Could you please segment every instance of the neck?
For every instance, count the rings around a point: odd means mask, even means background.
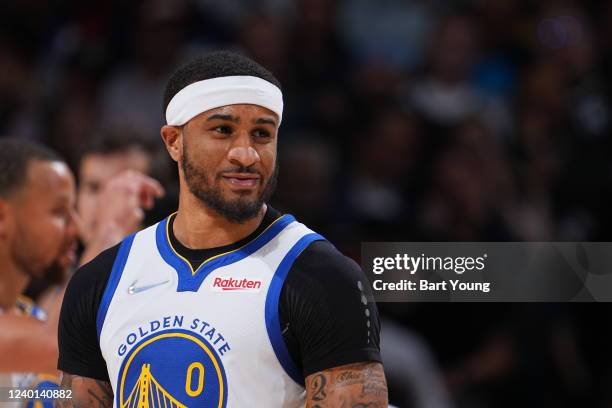
[[[179,201],[179,209],[173,224],[173,231],[176,238],[184,245],[189,248],[196,249],[204,249],[218,247],[232,244],[246,237],[256,230],[261,223],[266,211],[266,204],[263,205],[257,216],[241,224],[231,222],[213,210],[209,208],[202,203],[195,197],[182,197]]]
[[[0,262],[0,309],[8,310],[14,307],[18,298],[26,288],[29,282],[29,279],[27,275],[19,270],[14,264],[10,262],[10,257],[6,254],[7,256],[2,258],[8,261],[5,262]]]

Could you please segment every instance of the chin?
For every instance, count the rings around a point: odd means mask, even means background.
[[[44,270],[42,274],[37,278],[43,278],[47,281],[53,284],[59,284],[64,283],[68,275],[68,271],[72,263],[61,260],[62,261],[58,260],[50,266]]]
[[[261,192],[256,190],[242,189],[238,189],[236,190],[230,190],[226,191],[224,195],[226,199],[235,199],[236,196],[241,197],[252,197],[253,201],[257,199],[260,196]]]

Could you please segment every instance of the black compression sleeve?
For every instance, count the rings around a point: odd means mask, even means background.
[[[103,252],[89,263],[81,267],[71,279],[64,297],[60,316],[58,337],[59,351],[58,369],[71,374],[109,382],[106,364],[101,352],[97,336],[96,321],[98,309],[119,247],[118,245]]]
[[[285,342],[294,361],[302,371],[304,377],[319,371],[342,365],[366,361],[380,361],[379,343],[380,325],[376,304],[365,301],[372,298],[365,275],[356,263],[343,255],[329,241],[316,241],[303,251],[297,259],[289,272],[282,290],[279,311]]]

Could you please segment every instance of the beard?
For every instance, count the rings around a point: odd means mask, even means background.
[[[44,274],[45,269],[50,266],[50,262],[46,262],[42,260],[40,255],[27,245],[32,245],[32,241],[19,226],[16,233],[16,238],[13,242],[11,250],[11,255],[13,262],[17,269],[26,275],[31,279],[36,278],[42,278]]]
[[[76,238],[64,240],[57,254],[51,259],[45,254],[38,251],[36,246],[36,241],[23,228],[18,228],[11,252],[12,259],[17,268],[28,276],[32,280],[43,280],[52,284],[59,284],[65,282],[74,260],[67,256],[71,252],[73,247],[76,243]]]
[[[272,175],[265,182],[264,187],[258,192],[255,198],[251,199],[246,195],[233,199],[227,199],[223,197],[223,191],[220,185],[222,174],[215,175],[212,184],[209,179],[213,172],[204,167],[196,165],[190,158],[187,145],[185,143],[181,166],[188,189],[196,197],[205,205],[233,223],[242,224],[258,215],[264,203],[268,201],[274,192],[276,186],[279,167],[277,159]],[[237,167],[225,169],[224,172],[258,174],[260,182],[264,183],[262,174],[251,167],[235,166]]]

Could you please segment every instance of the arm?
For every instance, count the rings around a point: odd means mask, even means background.
[[[62,387],[72,390],[72,399],[60,401],[59,407],[101,407],[112,406],[113,397],[109,382],[109,378],[105,361],[97,338],[96,315],[117,251],[117,246],[105,251],[90,263],[80,268],[72,277],[65,294],[59,320],[58,335],[59,355],[57,368],[63,372]]]
[[[72,394],[70,399],[56,400],[54,404],[54,408],[112,408],[114,396],[110,383],[90,378],[73,375],[67,373],[63,373],[61,387],[72,390]]]
[[[59,317],[59,311],[63,294],[63,289],[52,296],[46,305],[47,320],[43,322],[28,316],[6,314],[0,316],[0,366],[0,372],[43,372],[52,373],[56,371],[58,353],[57,336],[57,329]]]
[[[0,365],[0,372],[56,372],[58,349],[56,338],[57,328],[56,330],[57,320],[53,326],[30,317],[13,315],[1,315],[0,320]]]
[[[342,255],[327,241],[313,242],[296,260],[285,281],[279,307],[279,312],[285,344],[305,377],[307,399],[306,408],[366,408],[387,407],[387,388],[379,351],[380,321],[375,303],[367,300],[372,297],[368,286],[357,282],[368,282],[357,264]]]
[[[341,366],[315,373],[306,378],[306,408],[386,408],[388,404],[388,397],[386,381],[382,364],[374,362],[359,363]]]

